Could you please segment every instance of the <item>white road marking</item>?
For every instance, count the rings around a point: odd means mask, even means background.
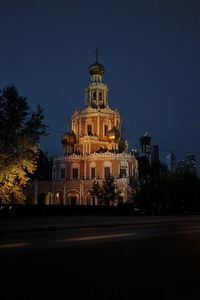
[[[23,247],[30,246],[30,243],[23,243],[17,242],[19,243],[12,243],[4,244],[0,244],[0,249],[4,249],[15,248]]]
[[[103,239],[107,239],[123,237],[134,236],[138,234],[136,233],[122,233],[120,234],[116,234],[100,235],[91,236],[79,237],[71,238],[63,240],[61,241],[65,242],[82,241],[99,240]]]

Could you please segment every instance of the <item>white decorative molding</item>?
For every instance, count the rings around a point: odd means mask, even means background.
[[[96,167],[96,162],[93,161],[89,163],[89,167],[91,168]]]

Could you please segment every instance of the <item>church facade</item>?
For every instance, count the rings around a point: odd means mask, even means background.
[[[91,195],[91,189],[94,181],[98,181],[100,186],[107,176],[113,176],[115,179],[116,187],[120,194],[121,201],[128,202],[131,196],[130,184],[130,179],[137,180],[138,174],[138,168],[137,161],[134,154],[128,152],[128,141],[122,138],[121,117],[119,111],[110,108],[108,102],[108,86],[103,82],[104,66],[97,61],[89,67],[90,79],[90,83],[85,89],[85,106],[83,109],[74,111],[71,117],[70,124],[70,130],[62,136],[61,141],[63,148],[63,154],[59,156],[54,157],[53,161],[52,180],[52,197],[50,202],[54,204],[77,205],[97,205],[101,203],[95,197]]]

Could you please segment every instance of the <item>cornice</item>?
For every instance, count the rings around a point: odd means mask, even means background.
[[[104,117],[108,117],[108,115],[114,115],[119,118],[120,114],[117,110],[112,110],[112,109],[108,107],[101,109],[100,108],[96,109],[89,107],[86,108],[79,111],[75,111],[72,115],[72,119],[79,119],[81,117],[85,118],[86,117],[99,117],[97,116]]]

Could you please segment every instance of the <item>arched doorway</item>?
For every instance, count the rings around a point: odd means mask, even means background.
[[[96,201],[94,196],[91,195],[90,191],[86,191],[85,193],[85,197],[84,197],[85,199],[84,203],[87,205],[96,205]]]
[[[52,193],[48,192],[46,193],[45,194],[45,204],[47,205],[51,205],[52,203]]]
[[[76,192],[76,191],[73,191],[69,192],[66,196],[66,204],[69,205],[75,206],[76,205],[80,205],[80,198],[79,193]]]
[[[56,192],[55,197],[55,204],[60,205],[64,204],[63,203],[63,193],[61,191],[57,191],[59,192]]]

